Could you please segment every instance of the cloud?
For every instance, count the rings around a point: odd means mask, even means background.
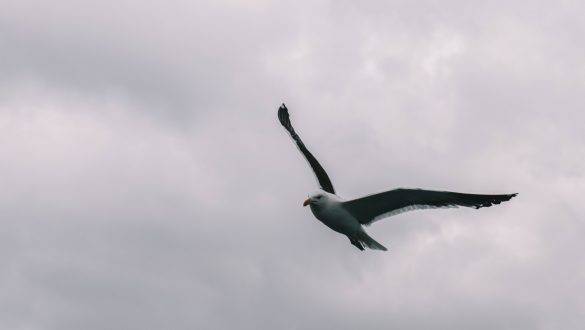
[[[580,162],[585,156],[582,125],[583,48],[577,40],[584,27],[577,3],[492,2],[484,4],[387,1],[360,2],[175,2],[9,2],[0,5],[0,151],[0,243],[1,269],[0,326],[18,329],[135,329],[379,328],[578,329],[585,313],[582,251],[584,175]],[[390,249],[389,253],[359,252],[344,238],[319,223],[300,203],[316,187],[308,167],[276,120],[276,109],[283,100],[289,106],[296,129],[327,170],[341,196],[349,198],[400,186],[487,193],[520,192],[519,197],[501,206],[477,211],[465,209],[410,212],[368,227],[368,233]]]

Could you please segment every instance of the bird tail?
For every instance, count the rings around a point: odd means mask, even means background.
[[[358,232],[357,236],[357,240],[364,245],[371,249],[376,250],[387,251],[387,248],[382,245],[369,236],[366,232],[362,230],[362,231]]]

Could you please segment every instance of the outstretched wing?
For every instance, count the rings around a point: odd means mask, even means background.
[[[323,168],[319,163],[315,157],[311,154],[293,128],[290,120],[288,110],[283,103],[278,110],[278,117],[280,122],[284,128],[288,131],[295,142],[297,146],[304,156],[312,168],[320,186],[320,188],[329,193],[335,194],[334,188],[327,174]]]
[[[442,208],[463,206],[476,208],[487,207],[509,200],[518,194],[487,195],[425,190],[419,189],[407,189],[402,188],[367,196],[357,199],[349,201],[343,203],[343,206],[362,224],[368,225],[380,219],[411,210],[417,209],[434,208]]]

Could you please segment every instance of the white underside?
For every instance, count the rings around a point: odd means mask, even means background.
[[[332,202],[325,207],[321,208],[311,204],[311,209],[314,216],[324,224],[333,230],[339,233],[352,237],[356,236],[359,231],[364,231],[358,220],[340,205],[342,203]]]
[[[413,210],[422,209],[426,209],[449,208],[456,208],[459,206],[455,205],[440,206],[428,205],[420,205],[416,204],[418,205],[412,205],[397,209],[381,214],[375,217],[369,222],[364,225],[368,226],[377,221],[388,217]]]

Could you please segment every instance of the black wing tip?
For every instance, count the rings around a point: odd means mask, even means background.
[[[501,200],[504,201],[508,201],[513,198],[517,196],[519,194],[517,193],[511,193],[513,194],[507,194],[502,196],[505,197]]]
[[[285,104],[283,102],[282,105],[279,107],[278,112],[279,117],[282,116],[288,115],[288,110]]]
[[[290,116],[287,108],[285,104],[284,103],[279,107],[278,112],[278,117],[281,124],[287,128],[291,125],[290,120]]]
[[[475,205],[474,208],[477,209],[484,207],[488,207],[502,203],[510,200],[514,197],[518,195],[518,193],[512,193],[514,194],[497,195],[491,200]]]

